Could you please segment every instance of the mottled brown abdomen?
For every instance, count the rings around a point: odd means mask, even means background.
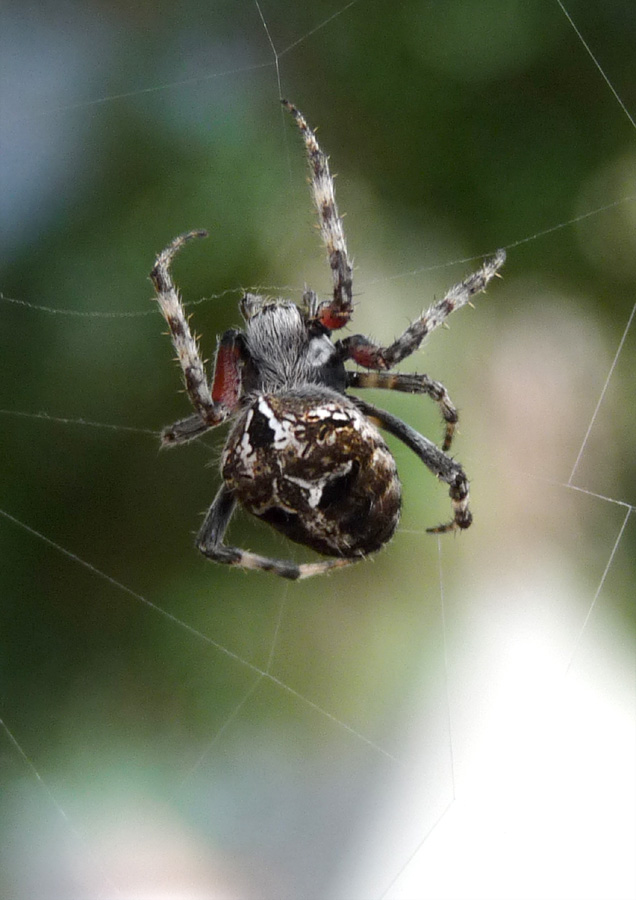
[[[379,550],[392,536],[400,519],[401,488],[394,459],[379,432],[348,398],[328,389],[313,386],[293,392],[257,395],[235,423],[223,453],[222,472],[226,483],[243,507],[293,540],[329,556],[361,557]]]

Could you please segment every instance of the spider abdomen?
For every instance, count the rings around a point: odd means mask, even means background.
[[[223,453],[222,472],[227,485],[245,509],[268,523],[294,541],[330,556],[357,557],[377,551],[392,537],[400,518],[401,488],[394,459],[379,432],[347,397],[325,388],[313,386],[283,393],[256,395],[235,423]]]

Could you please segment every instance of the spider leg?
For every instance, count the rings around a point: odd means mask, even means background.
[[[203,420],[198,414],[194,414],[162,429],[161,434],[161,443],[163,447],[174,446],[191,441],[199,437],[205,433],[210,429],[210,425]]]
[[[154,286],[161,311],[169,327],[174,347],[183,372],[186,389],[193,406],[202,419],[213,424],[217,415],[217,410],[211,396],[196,339],[192,336],[179,294],[172,280],[170,269],[174,257],[186,242],[196,237],[204,237],[206,232],[195,231],[180,236],[173,240],[170,245],[159,254],[150,276]]]
[[[196,338],[192,335],[179,293],[172,280],[170,269],[174,257],[184,244],[193,238],[206,236],[206,232],[194,231],[177,237],[157,258],[156,263],[150,275],[161,311],[169,327],[172,340],[182,371],[186,390],[196,414],[180,421],[162,431],[162,444],[167,445],[185,442],[194,438],[225,421],[237,404],[240,393],[240,364],[244,347],[239,332],[231,330],[222,335],[218,343],[212,391],[208,383]]]
[[[366,368],[382,370],[392,368],[418,348],[425,336],[444,323],[447,317],[455,310],[469,303],[475,294],[485,291],[488,284],[504,263],[506,255],[504,250],[499,250],[493,257],[485,262],[481,268],[451,288],[443,299],[434,304],[409,326],[400,337],[386,348],[375,344],[363,335],[354,335],[338,342],[337,346],[345,358],[350,358]]]
[[[224,484],[218,492],[207,514],[196,539],[196,545],[202,554],[213,561],[252,570],[268,571],[287,579],[296,580],[322,574],[333,568],[339,568],[356,562],[356,558],[346,558],[326,559],[313,563],[297,564],[293,562],[265,557],[234,547],[223,544],[223,538],[236,505],[236,500],[228,487]]]
[[[384,429],[395,436],[414,452],[438,479],[448,484],[453,512],[453,519],[447,523],[427,529],[431,533],[439,533],[468,528],[473,520],[469,507],[469,483],[461,466],[444,452],[401,420],[387,412],[357,398],[352,398],[364,415],[375,421]]]
[[[311,173],[311,188],[314,201],[318,214],[322,238],[327,250],[334,280],[333,301],[323,303],[318,307],[317,316],[322,325],[331,330],[340,328],[347,324],[353,311],[352,294],[352,265],[349,259],[342,222],[336,205],[333,179],[329,170],[328,160],[319,145],[314,132],[308,125],[302,113],[287,100],[281,100],[282,104],[294,117],[304,140]]]
[[[448,451],[451,445],[458,419],[457,411],[450,398],[444,385],[431,379],[425,374],[411,374],[384,372],[357,372],[347,372],[347,387],[356,388],[373,388],[399,391],[414,394],[426,394],[438,403],[443,418],[446,424],[444,440],[442,446],[442,451]]]

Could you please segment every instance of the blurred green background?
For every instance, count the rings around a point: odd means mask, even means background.
[[[7,898],[124,896],[325,898],[380,896],[453,797],[475,743],[473,725],[508,678],[495,664],[530,637],[527,691],[539,690],[540,657],[549,645],[558,686],[573,655],[582,678],[621,704],[628,698],[634,634],[634,487],[635,328],[629,331],[597,416],[593,413],[634,304],[636,269],[636,131],[555,1],[335,2],[255,2],[9,3],[1,11],[2,225],[1,318],[1,716],[29,761],[1,734],[3,840],[0,893]],[[356,269],[357,330],[387,341],[478,262],[466,259],[509,247],[504,277],[402,367],[443,380],[461,412],[461,429],[454,451],[471,478],[475,527],[458,539],[435,540],[423,531],[448,515],[447,493],[402,446],[393,443],[406,494],[402,530],[378,558],[329,577],[293,585],[208,564],[192,549],[193,535],[217,488],[221,432],[193,445],[160,454],[155,431],[189,412],[147,276],[157,252],[182,230],[206,228],[211,237],[181,253],[175,273],[209,359],[218,333],[239,322],[237,301],[245,287],[299,299],[304,285],[328,293],[331,276],[315,229],[301,141],[277,103],[280,90],[303,111],[329,155]],[[636,8],[628,2],[571,2],[566,6],[628,110],[636,109]],[[352,886],[383,822],[383,798],[403,768],[422,779],[423,810],[412,824],[399,814],[375,854],[377,893]],[[442,431],[432,403],[379,393],[370,397],[437,441]],[[237,515],[231,541],[263,552],[305,559],[311,555]],[[511,700],[523,731],[532,720],[525,692]],[[601,785],[613,760],[610,748],[587,773]]]

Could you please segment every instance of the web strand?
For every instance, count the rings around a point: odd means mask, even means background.
[[[628,507],[624,518],[597,588],[578,635],[575,640],[574,645],[566,670],[566,674],[568,673],[574,660],[583,637],[604,585],[606,579],[611,567],[618,548],[622,540],[629,519],[633,511],[633,507]]]
[[[5,510],[0,509],[0,515],[29,534],[38,539],[120,591],[127,594],[187,633],[204,642],[228,658],[274,684],[331,722],[352,735],[379,754],[397,763],[398,759],[379,745],[308,698],[274,675],[250,662],[225,646],[204,634],[135,591],[25,523],[13,516]]]
[[[274,65],[276,70],[280,97],[281,95],[281,85],[279,59],[289,54],[301,44],[322,30],[333,21],[359,2],[359,0],[352,0],[284,48],[279,54],[276,50],[270,36],[268,26],[258,1],[254,0],[262,23],[267,34],[274,57],[274,63],[260,63],[212,72],[204,75],[199,75],[188,78],[178,79],[158,85],[150,86],[56,106],[52,106],[28,111],[31,116],[49,116],[65,112],[69,112],[157,93],[192,87],[217,79],[238,76],[270,68]]]
[[[606,392],[622,351],[636,313],[636,303],[632,310],[620,341],[602,390],[589,424],[567,483],[570,487],[573,480],[577,469],[584,453],[588,440],[605,397]]]
[[[216,732],[184,781],[191,777],[199,768],[232,724],[260,686],[266,674],[270,674],[274,660],[281,624],[283,617],[290,585],[286,583],[283,588],[282,597],[271,643],[265,673],[259,674],[247,691],[230,713]]]
[[[45,412],[40,412],[34,413],[17,410],[0,409],[0,415],[20,417],[20,418],[37,419],[43,420],[54,424],[73,425],[119,432],[146,435],[150,436],[158,440],[160,436],[161,432],[155,430],[137,427],[98,422],[86,419],[81,417],[77,418],[63,417],[51,415]]]
[[[294,49],[324,28],[333,21],[359,2],[359,0],[351,0],[348,3],[328,17],[301,37],[294,41],[282,50],[278,56],[279,58],[290,53]]]
[[[260,63],[211,73],[184,79],[180,79],[162,84],[149,87],[140,88],[83,101],[79,101],[54,107],[52,106],[30,111],[30,116],[49,116],[117,102],[142,96],[195,86],[217,79],[236,76],[270,68],[272,63]]]
[[[570,24],[580,42],[588,54],[617,102],[632,126],[636,131],[636,122],[628,110],[625,104],[619,95],[593,52],[562,2],[562,0],[555,0]]]
[[[378,895],[378,900],[385,900],[388,896],[390,891],[397,883],[400,878],[412,863],[431,836],[445,818],[451,809],[455,801],[455,797],[453,797],[438,816],[419,842],[405,860],[399,869],[395,873],[383,891],[382,894]]]
[[[130,311],[77,310],[54,307],[5,296],[0,293],[0,302],[16,305],[37,312],[78,318],[113,319],[142,318],[159,314],[153,306],[145,310]],[[431,272],[478,262],[494,254],[498,248],[491,248],[481,253],[469,256],[457,257],[449,260],[399,272],[393,275],[385,275],[379,278],[363,280],[359,283],[359,290]],[[629,195],[622,198],[516,240],[510,243],[502,244],[502,249],[509,251],[525,244],[530,243],[608,211],[636,201],[636,195]],[[303,285],[262,285],[228,288],[195,300],[189,300],[182,303],[187,310],[232,295],[241,296],[247,292],[257,293],[280,297],[291,294],[301,295],[305,289]]]
[[[106,871],[101,860],[96,856],[85,837],[78,829],[64,808],[57,799],[40,772],[4,720],[0,717],[0,727],[4,732],[18,755],[26,766],[44,794],[68,830],[88,854],[96,871],[100,873],[104,882],[108,887],[109,891],[114,891],[118,897],[123,895],[116,884],[112,880]]]
[[[455,771],[453,747],[453,734],[450,692],[449,686],[450,682],[450,673],[448,659],[448,650],[444,588],[444,578],[441,536],[438,535],[438,568],[440,592],[440,613],[442,632],[444,675],[444,681],[446,700],[446,711],[449,740],[449,756],[452,790],[452,798],[451,802],[455,802],[456,794]]]
[[[264,17],[258,0],[254,0],[258,13],[274,57],[274,63],[276,74],[278,89],[278,95],[280,99],[282,97],[281,78],[280,72],[279,55],[273,41],[266,21]]]

